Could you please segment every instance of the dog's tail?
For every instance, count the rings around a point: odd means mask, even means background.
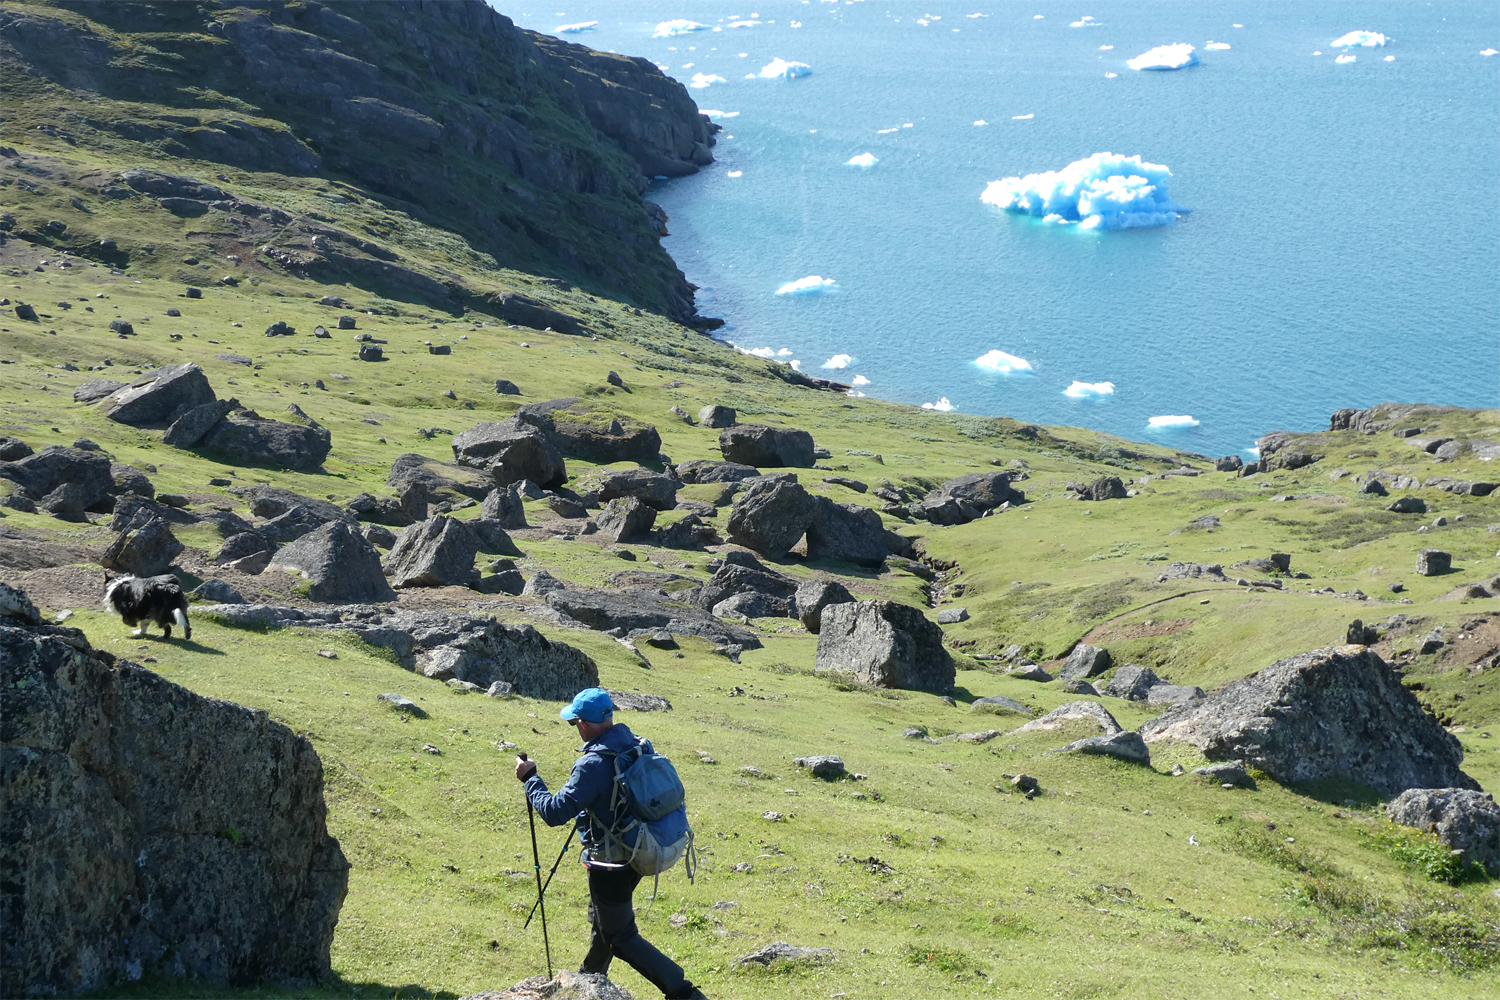
[[[176,623],[183,631],[183,636],[185,640],[191,640],[191,627],[188,620],[185,607],[180,606],[173,609],[173,618]]]

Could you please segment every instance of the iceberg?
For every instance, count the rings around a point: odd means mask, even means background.
[[[1114,45],[1109,45],[1101,45],[1099,51],[1110,51],[1114,49]]]
[[[1395,61],[1395,57],[1396,56],[1392,55],[1385,56],[1383,61],[1387,62],[1391,62]]]
[[[1029,373],[1033,371],[1033,367],[1026,359],[995,349],[975,359],[975,364],[983,368],[1005,374],[1009,374],[1025,372]]]
[[[1029,114],[1013,116],[1011,120],[1023,121],[1035,119],[1034,113],[1027,113]]]
[[[689,82],[688,86],[693,89],[704,89],[715,83],[721,83],[728,82],[721,76],[711,74],[695,73]]]
[[[1349,32],[1330,43],[1331,47],[1338,48],[1361,47],[1369,48],[1382,47],[1387,44],[1387,38],[1381,33],[1357,30]]]
[[[678,18],[658,23],[652,36],[656,38],[667,38],[679,35],[708,29],[708,25],[682,18]]]
[[[857,155],[848,160],[845,165],[859,168],[868,169],[876,165],[879,161],[873,154],[867,152]]]
[[[1134,70],[1175,70],[1199,64],[1194,47],[1186,42],[1159,46],[1127,61],[1127,65]]]
[[[1114,79],[1118,77],[1118,74],[1113,72],[1106,72],[1105,77],[1107,79]]]
[[[1480,55],[1484,57],[1489,57],[1497,54],[1497,50],[1492,47],[1484,50],[1481,50]]]
[[[1088,383],[1074,380],[1062,394],[1071,398],[1080,398],[1100,397],[1114,394],[1115,388],[1114,383],[1106,381],[1094,383]]]
[[[740,112],[736,111],[725,111],[717,109],[700,109],[699,113],[707,116],[713,119],[726,119],[740,116]]]
[[[925,402],[921,405],[921,409],[944,412],[949,412],[955,409],[948,398],[944,396],[939,399],[936,403],[930,402]]]
[[[1080,19],[1070,23],[1069,27],[1077,28],[1095,26],[1101,26],[1101,22],[1097,22],[1092,16],[1082,16]]]
[[[759,74],[760,78],[771,79],[781,78],[790,79],[804,77],[812,73],[812,68],[807,64],[793,61],[789,62],[777,57],[762,68]]]
[[[1343,64],[1355,62],[1357,59],[1357,55],[1345,53],[1337,56],[1335,60],[1336,64]]]
[[[871,384],[871,380],[860,374],[856,374],[851,382],[855,386],[867,385]]]
[[[846,368],[853,360],[852,356],[847,354],[836,354],[823,363],[821,367],[825,369],[831,369],[840,370]]]
[[[1162,429],[1196,427],[1201,423],[1189,415],[1162,415],[1149,417],[1148,424],[1148,429]]]
[[[1231,44],[1213,41],[1208,41],[1204,47],[1207,50],[1217,50],[1215,51],[1231,50]]]
[[[596,21],[587,21],[571,24],[561,25],[556,28],[555,32],[561,34],[581,33],[592,29],[600,22]]]
[[[731,170],[726,172],[726,176],[733,178],[737,178],[743,175],[743,170]]]
[[[811,275],[782,285],[774,293],[779,296],[792,295],[803,295],[821,292],[836,285],[835,279],[826,279],[816,275]]]
[[[1027,214],[1054,224],[1078,223],[1084,229],[1122,229],[1175,224],[1188,210],[1169,199],[1165,183],[1172,173],[1166,166],[1143,162],[1139,156],[1125,157],[1104,151],[1072,163],[1062,170],[1001,179],[989,183],[980,200],[1012,213]]]
[[[974,126],[984,126],[988,124],[988,122],[982,119],[976,120],[973,123]]]

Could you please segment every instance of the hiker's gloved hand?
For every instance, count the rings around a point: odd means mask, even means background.
[[[536,773],[537,769],[535,762],[528,759],[517,757],[516,762],[515,775],[518,780],[524,781]]]

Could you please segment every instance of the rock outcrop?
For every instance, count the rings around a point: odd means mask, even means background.
[[[1442,729],[1386,663],[1366,646],[1342,646],[1316,650],[1287,658],[1229,685],[1200,701],[1176,707],[1141,728],[1148,744],[1172,739],[1194,745],[1211,761],[1241,760],[1285,784],[1333,777],[1357,781],[1391,796],[1412,788],[1479,788],[1460,768],[1464,754],[1457,739]]]
[[[287,407],[290,420],[273,420],[262,417],[255,411],[243,408],[229,409],[194,445],[229,463],[308,471],[320,468],[331,449],[331,433],[301,410],[295,403]]]
[[[835,580],[814,578],[803,582],[796,589],[793,602],[797,617],[809,632],[817,634],[821,631],[822,612],[830,605],[854,602],[855,598],[842,583]]]
[[[729,539],[771,558],[783,558],[805,536],[807,558],[846,561],[868,566],[880,565],[888,554],[885,532],[879,514],[868,508],[854,504],[842,504],[811,494],[797,482],[764,476],[755,480],[737,497],[726,525]]]
[[[200,697],[130,662],[93,649],[80,630],[41,625],[23,595],[0,583],[0,728],[3,732],[5,809],[0,814],[0,902],[5,912],[5,988],[11,996],[75,995],[149,975],[205,979],[230,987],[270,980],[310,985],[330,974],[330,944],[347,888],[349,864],[326,826],[322,765],[310,742],[258,711]]]
[[[609,500],[596,519],[599,530],[609,540],[618,543],[645,540],[654,526],[657,510],[635,497],[623,497]]]
[[[572,488],[587,503],[603,503],[618,498],[636,498],[658,511],[668,511],[674,509],[677,503],[678,482],[665,475],[642,468],[615,470],[605,468],[583,477]]]
[[[478,577],[474,564],[478,549],[475,533],[465,524],[445,516],[439,516],[409,526],[399,533],[395,544],[385,558],[384,566],[391,578],[392,585],[398,588],[416,587],[466,586]]]
[[[110,495],[114,483],[110,461],[105,455],[78,449],[54,445],[15,461],[0,463],[0,477],[13,483],[21,499],[38,509],[61,519],[79,521],[84,519],[84,512]]]
[[[324,603],[364,603],[396,600],[396,595],[382,573],[381,558],[373,544],[345,521],[332,521],[300,537],[276,551],[268,567],[294,571],[308,581],[307,598]]]
[[[654,425],[637,421],[627,415],[598,407],[573,396],[526,405],[520,408],[513,419],[541,430],[564,456],[602,464],[621,462],[656,463],[660,457],[661,439]]]
[[[952,689],[956,673],[952,658],[942,643],[942,630],[915,608],[886,600],[827,605],[821,616],[815,668],[818,673],[847,676],[871,686],[944,691]]]
[[[713,483],[732,483],[759,476],[759,470],[753,466],[744,464],[703,459],[695,459],[680,463],[675,470],[682,482],[688,484]]]
[[[453,437],[452,446],[455,463],[488,472],[495,486],[501,487],[527,480],[548,488],[559,486],[566,480],[566,466],[562,455],[548,434],[542,428],[511,418],[504,421],[482,423]]]
[[[216,401],[216,396],[202,369],[193,362],[153,370],[107,396],[103,405],[105,415],[112,420],[136,427],[165,427],[193,408]]]
[[[100,558],[100,563],[105,569],[146,578],[166,573],[171,564],[183,550],[184,546],[174,535],[169,523],[142,510],[110,544]]]
[[[950,525],[967,523],[1006,503],[1017,504],[1024,502],[1024,495],[1012,488],[1010,474],[1005,472],[972,473],[948,481],[922,499],[919,510],[933,524]]]
[[[754,424],[735,424],[722,429],[719,438],[720,449],[726,461],[760,468],[769,467],[813,467],[815,460],[813,438],[807,431],[788,428],[778,428]]]

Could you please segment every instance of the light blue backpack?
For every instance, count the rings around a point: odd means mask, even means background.
[[[693,847],[694,835],[686,816],[684,787],[669,758],[655,752],[649,740],[640,737],[635,748],[615,755],[615,772],[611,804],[617,818],[616,827],[606,832],[605,854],[630,866],[642,875],[658,876],[683,859],[690,882],[695,878],[696,853]]]

